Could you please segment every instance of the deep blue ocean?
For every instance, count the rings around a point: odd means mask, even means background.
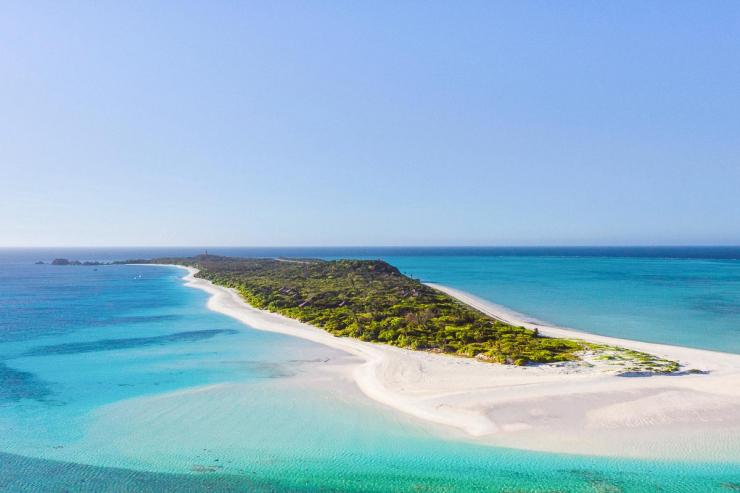
[[[740,489],[740,462],[723,463],[629,460],[516,451],[446,439],[341,387],[310,379],[315,364],[347,358],[337,351],[291,337],[257,331],[205,308],[206,293],[184,287],[178,268],[142,266],[65,267],[33,264],[58,257],[99,261],[200,254],[203,248],[129,249],[0,249],[0,491],[465,491],[580,492],[735,491]],[[383,258],[414,277],[461,289],[541,320],[605,335],[740,353],[740,248],[213,248],[208,253],[258,257]]]

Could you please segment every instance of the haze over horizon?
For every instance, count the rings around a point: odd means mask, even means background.
[[[547,4],[531,2],[424,2],[355,4],[329,3],[98,3],[6,2],[0,20],[0,164],[3,192],[0,196],[0,246],[337,246],[740,245],[740,29],[740,2],[693,3]]]

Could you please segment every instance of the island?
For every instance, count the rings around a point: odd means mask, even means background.
[[[610,337],[536,321],[460,290],[403,275],[397,268],[381,260],[321,260],[305,258],[237,258],[209,255],[150,259],[120,262],[173,267],[188,271],[182,278],[185,287],[207,292],[206,307],[241,322],[251,329],[284,334],[338,349],[346,355],[315,361],[301,371],[316,376],[331,372],[332,377],[356,386],[367,397],[398,412],[460,436],[500,446],[545,451],[620,456],[667,458],[697,457],[728,461],[737,458],[740,428],[740,360],[738,355]]]
[[[109,265],[110,263],[108,262],[90,261],[70,260],[66,258],[56,258],[49,264],[56,266],[94,266]],[[39,265],[43,264],[42,260],[35,263]]]
[[[534,329],[513,325],[482,312],[441,291],[403,274],[395,267],[381,260],[347,260],[236,258],[204,254],[186,258],[165,258],[130,260],[121,263],[149,263],[178,265],[197,269],[197,276],[218,285],[235,290],[250,305],[316,326],[336,336],[356,338],[363,341],[386,344],[403,348],[473,358],[483,361],[518,366],[566,362],[608,361],[616,364],[618,371],[625,374],[673,373],[680,369],[679,363],[639,351],[567,338],[546,337]]]

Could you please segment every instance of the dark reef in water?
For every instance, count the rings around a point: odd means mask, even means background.
[[[46,383],[40,380],[32,373],[11,368],[4,363],[0,363],[0,403],[5,402],[15,402],[22,399],[43,400],[51,395],[51,391]]]
[[[84,353],[161,345],[183,342],[195,342],[207,339],[221,334],[234,334],[239,331],[231,329],[212,329],[205,330],[182,332],[161,336],[115,339],[105,339],[87,342],[71,343],[44,346],[32,349],[24,355],[28,356],[39,356]]]
[[[198,491],[206,491],[232,493],[249,491],[257,493],[284,490],[280,486],[242,476],[210,473],[189,474],[157,473],[110,467],[104,467],[32,458],[12,454],[0,453],[0,491],[6,492],[27,493],[44,491],[49,492],[73,492],[88,493],[161,492],[182,493]]]

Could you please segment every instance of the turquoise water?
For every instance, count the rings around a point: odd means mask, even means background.
[[[519,451],[477,445],[449,438],[365,399],[333,370],[354,361],[352,357],[306,341],[251,329],[205,308],[206,294],[183,286],[178,269],[160,267],[108,266],[95,268],[34,266],[24,257],[6,255],[0,262],[0,491],[470,491],[581,492],[732,491],[740,487],[740,464],[606,459]],[[530,265],[529,272],[540,274],[548,262],[540,258],[479,259],[469,256],[403,256],[388,259],[415,275],[471,291],[527,313],[532,313],[494,295],[501,279]],[[737,265],[730,263],[713,274],[729,297]],[[533,315],[566,324],[550,312]],[[521,293],[535,292],[524,286],[501,291]],[[572,274],[574,265],[549,269]],[[87,259],[112,257],[94,251]]]

